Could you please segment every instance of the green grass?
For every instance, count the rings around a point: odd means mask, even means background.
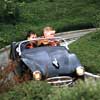
[[[42,30],[45,26],[49,25],[55,28],[57,31],[58,32],[66,31],[80,29],[94,27],[98,26],[98,21],[100,18],[100,9],[97,2],[92,2],[81,0],[44,0],[35,0],[35,1],[27,3],[25,2],[19,2],[15,3],[17,4],[19,9],[20,15],[19,21],[14,25],[3,23],[0,24],[0,48],[4,47],[4,46],[9,44],[13,41],[17,41],[25,39],[25,32],[26,32],[31,29],[32,30],[34,30],[39,36],[42,34]]]
[[[86,66],[87,67],[85,67],[87,71],[88,71],[96,73],[100,73],[100,60],[99,62],[100,58],[100,44],[99,46],[100,42],[100,31],[98,31],[94,33],[91,33],[81,38],[72,44],[70,46],[71,51],[75,53],[76,53],[80,60],[82,64]]]
[[[57,87],[53,87],[48,84],[47,84],[44,82],[35,82],[33,81],[22,84],[19,85],[14,87],[13,89],[6,93],[1,94],[0,97],[1,100],[67,100],[65,99],[72,100],[99,100],[100,96],[99,94],[100,90],[100,81],[97,81],[94,85],[94,83],[88,80],[88,82],[84,82],[86,83],[80,81],[80,82],[73,87],[59,87],[61,88]]]

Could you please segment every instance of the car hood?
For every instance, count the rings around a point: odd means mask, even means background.
[[[73,61],[73,58],[70,57],[71,53],[70,55],[65,47],[62,47],[58,46],[60,47],[40,47],[32,49],[26,50],[23,51],[21,57],[21,58],[23,61],[31,70],[33,73],[35,70],[39,70],[44,74],[42,75],[48,74],[50,76],[58,75],[63,74],[67,74],[73,72],[78,65],[79,64],[80,64],[78,60],[76,60],[75,64],[70,60],[72,59]]]

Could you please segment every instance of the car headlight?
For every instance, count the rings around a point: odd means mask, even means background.
[[[38,71],[34,71],[33,74],[33,78],[36,80],[41,80],[42,76],[40,71],[36,70]]]
[[[76,68],[76,71],[77,75],[81,76],[84,75],[84,67],[80,66]]]

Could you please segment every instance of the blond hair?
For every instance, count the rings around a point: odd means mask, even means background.
[[[44,28],[43,31],[53,31],[54,29],[52,27],[48,26]]]

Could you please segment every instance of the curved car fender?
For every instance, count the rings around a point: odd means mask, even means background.
[[[72,67],[71,70],[72,68],[74,72],[75,70],[78,66],[81,66],[81,64],[79,60],[75,54],[74,53],[70,53],[72,54],[69,54],[69,64],[73,65],[70,67]]]
[[[33,72],[37,70],[41,71],[40,68],[36,63],[37,62],[32,61],[31,59],[23,58],[22,59],[22,60],[29,69]]]

